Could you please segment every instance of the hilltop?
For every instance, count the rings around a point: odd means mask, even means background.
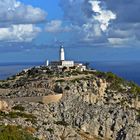
[[[37,68],[32,68],[26,71],[23,71],[14,76],[11,77],[4,81],[0,81],[0,93],[1,99],[5,99],[8,105],[8,109],[3,107],[0,116],[0,124],[4,125],[20,126],[35,137],[40,139],[49,140],[94,140],[103,139],[110,140],[108,139],[125,140],[136,140],[140,139],[140,87],[132,82],[129,82],[117,76],[110,72],[106,73],[102,72],[89,70],[81,72],[76,70],[70,71],[54,71],[46,67],[39,67]],[[30,102],[26,101],[24,97],[38,97],[47,96],[50,95],[62,95],[62,98],[56,102]],[[19,98],[24,99],[19,101],[14,101],[13,98]]]

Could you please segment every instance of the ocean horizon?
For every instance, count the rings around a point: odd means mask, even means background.
[[[140,61],[93,61],[91,62],[86,62],[89,63],[90,68],[105,72],[112,72],[121,77],[129,81],[132,81],[140,85]],[[11,76],[16,74],[17,73],[21,72],[23,69],[30,68],[35,66],[39,66],[45,64],[44,62],[11,62],[9,63],[0,63],[0,80],[4,80]],[[85,63],[84,61],[83,63]]]

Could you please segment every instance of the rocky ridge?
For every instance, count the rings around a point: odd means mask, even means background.
[[[124,80],[111,73],[106,73],[89,71],[81,72],[76,71],[70,72],[71,71],[61,72],[53,72],[47,68],[43,67],[41,68],[34,68],[26,72],[22,72],[13,77],[12,77],[5,81],[0,81],[0,94],[2,99],[17,97],[36,96],[40,96],[58,94],[63,94],[62,99],[57,103],[45,104],[41,102],[37,103],[31,102],[14,102],[11,100],[9,100],[8,105],[9,105],[8,109],[2,110],[0,117],[0,124],[7,125],[18,125],[24,128],[28,128],[30,127],[32,135],[40,139],[49,140],[94,140],[98,139],[113,140],[140,140],[140,88],[136,84]]]

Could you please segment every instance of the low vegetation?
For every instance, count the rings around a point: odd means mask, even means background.
[[[60,125],[67,127],[69,124],[67,122],[63,121],[56,121],[55,124]]]
[[[111,72],[102,72],[98,71],[94,74],[98,77],[104,79],[109,83],[110,83],[109,89],[116,90],[122,92],[124,91],[124,88],[122,88],[128,84],[128,82],[122,78],[119,77]]]
[[[12,108],[12,109],[22,111],[26,110],[25,109],[22,105],[17,105],[13,107]]]
[[[0,88],[6,89],[10,87],[10,83],[5,81],[4,81],[0,83]]]
[[[54,130],[52,128],[48,128],[47,131],[51,132],[49,133],[54,133]]]
[[[36,129],[30,126],[29,127],[25,127],[25,129],[28,133],[32,134],[36,132]]]
[[[16,118],[20,117],[23,118],[31,119],[35,120],[36,118],[34,115],[25,113],[23,112],[18,112],[20,111],[16,112],[12,111],[8,113],[6,113],[2,111],[0,111],[0,116],[3,117]]]
[[[139,101],[140,99],[140,86],[139,86],[133,82],[130,82],[129,85],[131,87],[130,92],[137,96],[138,94],[139,97]]]
[[[64,79],[60,79],[55,81],[56,82],[60,82],[61,83],[66,81]]]
[[[127,92],[132,93],[133,95],[133,97],[138,97],[138,100],[140,100],[140,86],[139,86],[133,82],[129,81],[131,82],[124,80],[124,79],[119,77],[111,72],[105,72],[107,73],[103,72],[99,72],[99,71],[95,73],[97,77],[98,76],[100,78],[106,79],[107,82],[110,83],[109,89],[117,90],[118,91],[122,92],[126,92],[126,89],[123,87],[127,87]]]
[[[86,71],[81,71],[83,72],[74,69],[74,68],[69,71],[64,71],[66,72],[60,71],[54,71],[46,67],[42,67],[36,68],[35,67],[25,72],[24,71],[4,81],[0,81],[0,88],[9,89],[7,88],[13,89],[11,88],[26,87],[26,85],[30,84],[30,81],[35,80],[41,79],[58,78],[60,78],[55,81],[57,83],[63,83],[67,80],[63,79],[66,77],[70,77],[70,82],[75,83],[75,82],[79,82],[80,84],[80,80],[90,80],[96,77],[103,79],[105,79],[109,84],[108,89],[118,91],[123,93],[126,92],[132,93],[135,98],[138,95],[140,95],[140,87],[132,82],[129,82],[119,77],[111,72],[107,72],[93,71],[92,70]],[[16,107],[12,109],[23,111],[21,110],[25,110],[21,107]],[[78,78],[77,76],[81,76],[79,75],[83,75],[83,78],[82,76]],[[68,90],[69,90],[69,88],[65,89]],[[124,87],[128,87],[127,89]],[[140,97],[138,97],[139,99],[140,101]],[[75,78],[73,77],[76,76]],[[61,91],[60,93],[62,93]],[[16,80],[13,80],[14,79]]]
[[[33,137],[27,130],[23,129],[19,126],[10,125],[4,126],[5,125],[0,125],[0,140],[40,140],[38,139]]]

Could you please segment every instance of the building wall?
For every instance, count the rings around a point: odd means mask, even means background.
[[[61,61],[52,61],[50,64],[50,66],[57,66],[62,64]]]
[[[52,61],[50,64],[50,66],[55,67],[73,67],[74,65],[74,61]]]
[[[62,66],[71,67],[75,66],[74,65],[74,61],[62,61]]]

